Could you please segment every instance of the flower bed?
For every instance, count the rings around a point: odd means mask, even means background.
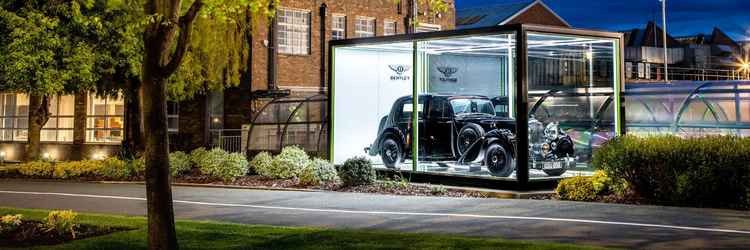
[[[0,217],[0,248],[5,247],[11,247],[15,248],[24,247],[29,247],[60,244],[69,241],[104,235],[120,231],[130,230],[122,227],[97,226],[82,224],[74,224],[76,214],[71,211],[52,211],[44,221],[24,220],[22,215],[7,215]]]

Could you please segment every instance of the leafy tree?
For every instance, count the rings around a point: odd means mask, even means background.
[[[0,42],[0,59],[3,63],[0,67],[0,79],[3,83],[0,91],[28,93],[30,99],[29,108],[29,129],[27,149],[27,159],[39,158],[41,129],[50,117],[50,98],[55,95],[72,93],[93,88],[99,77],[95,72],[96,54],[86,37],[101,28],[101,21],[96,17],[84,15],[81,8],[92,8],[92,1],[1,1],[0,6],[0,31],[7,35]]]
[[[186,59],[191,43],[194,26],[199,16],[219,21],[233,22],[241,14],[256,16],[273,16],[278,0],[196,0],[185,10],[182,0],[147,0],[144,6],[146,21],[143,35],[144,53],[141,75],[142,107],[145,147],[147,198],[148,209],[149,245],[150,249],[174,249],[178,248],[175,232],[171,190],[169,180],[168,141],[167,135],[166,110],[167,92],[169,79],[175,74]]]

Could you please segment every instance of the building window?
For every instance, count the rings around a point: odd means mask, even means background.
[[[124,102],[122,98],[100,98],[90,94],[87,101],[87,121],[86,130],[87,136],[86,141],[90,143],[116,143],[121,142],[123,138],[124,116]]]
[[[397,34],[397,22],[393,21],[386,20],[384,23],[383,31],[385,36],[393,35]]]
[[[366,17],[357,17],[355,28],[355,33],[356,37],[371,37],[375,36],[375,20],[374,18]]]
[[[41,132],[41,141],[50,142],[73,142],[75,98],[73,95],[67,95],[65,96],[58,96],[50,98],[50,118],[42,129]]]
[[[177,102],[169,101],[167,104],[167,114],[168,132],[171,133],[178,133],[179,131],[179,103]]]
[[[26,141],[28,137],[28,122],[29,100],[28,96],[24,94],[0,94],[0,141]]]
[[[282,8],[277,11],[277,22],[278,40],[279,52],[282,53],[300,55],[305,55],[309,54],[310,46],[310,11],[285,9]]]
[[[340,15],[333,15],[332,20],[332,33],[331,38],[332,40],[336,40],[345,39],[346,37],[346,16]]]

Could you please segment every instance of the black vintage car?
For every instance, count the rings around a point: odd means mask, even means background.
[[[498,100],[492,100],[484,96],[468,95],[445,95],[427,94],[418,96],[419,138],[419,160],[430,161],[455,161],[459,164],[479,163],[485,166],[494,176],[510,176],[514,169],[513,160],[516,154],[515,120],[507,116],[507,111],[496,112],[495,107],[503,104]],[[411,96],[405,96],[396,100],[389,114],[381,119],[376,139],[370,147],[365,148],[366,152],[373,156],[380,155],[385,166],[391,168],[411,157],[412,147],[413,102]],[[569,137],[555,126],[542,127],[542,135],[540,143],[529,142],[533,162],[537,159],[552,162],[552,164],[532,165],[543,170],[549,175],[561,175],[570,161],[560,159],[573,156],[573,144]],[[530,128],[538,128],[539,124],[532,118],[529,125]],[[554,135],[554,139],[545,137],[544,133]]]

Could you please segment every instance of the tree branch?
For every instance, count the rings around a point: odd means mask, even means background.
[[[166,78],[175,72],[181,63],[190,44],[192,28],[194,21],[203,5],[203,0],[197,0],[193,2],[188,12],[179,18],[179,27],[180,31],[177,46],[175,51],[168,64],[162,67],[162,75]]]

